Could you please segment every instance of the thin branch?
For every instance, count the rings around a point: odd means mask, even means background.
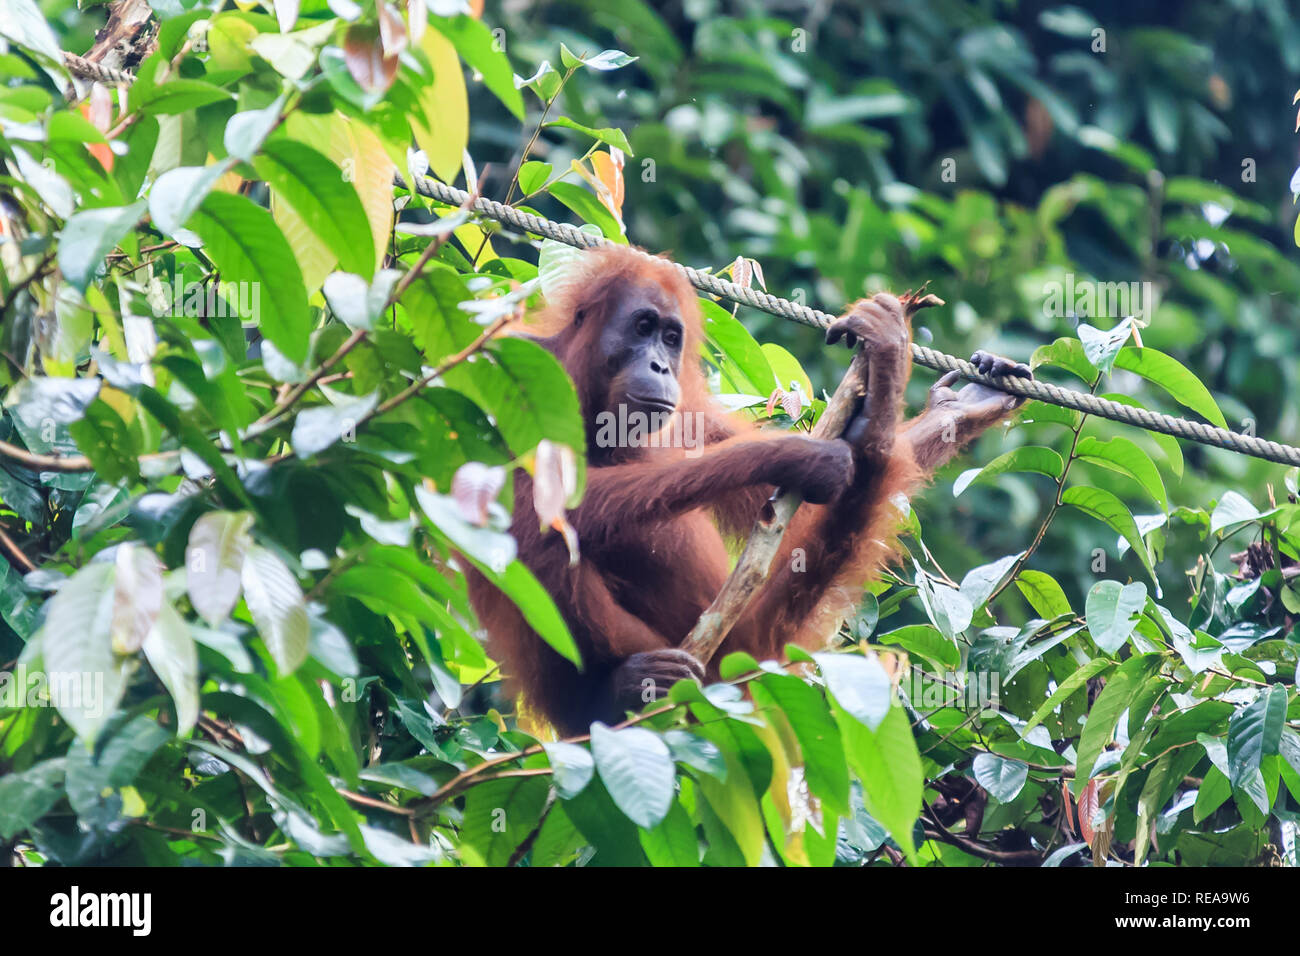
[[[535,745],[517,752],[505,754],[486,759],[482,762],[459,773],[430,796],[413,802],[409,805],[421,814],[439,805],[474,783],[476,777],[497,766],[544,752],[543,745]],[[669,703],[634,716],[615,725],[613,730],[635,725],[675,709],[681,705],[674,703]],[[564,739],[560,742],[575,744],[590,741],[590,734],[584,734]]]
[[[1088,418],[1087,413],[1082,413],[1077,425],[1073,430],[1072,442],[1057,483],[1055,499],[1030,545],[1016,562],[1011,572],[991,593],[985,603],[989,605],[1014,581],[1041,543],[1056,514],[1063,505],[1063,492],[1072,464],[1077,460],[1076,452],[1082,430]],[[1099,372],[1097,378],[1090,387],[1090,394],[1095,394],[1103,378],[1103,374]]]
[[[336,792],[352,803],[408,817],[413,816],[415,811],[409,808],[390,804],[378,799],[344,789],[336,788]]]
[[[1,526],[0,529],[0,548],[13,566],[25,574],[35,571],[37,566],[21,549],[6,532]]]

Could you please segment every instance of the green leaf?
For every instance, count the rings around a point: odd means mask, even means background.
[[[587,57],[575,54],[562,42],[561,47],[561,59],[564,66],[570,69],[579,64],[602,71],[610,71],[618,69],[635,61],[638,57],[631,56],[619,50],[607,49],[597,54]]]
[[[1043,704],[1039,706],[1021,732],[1022,737],[1026,736],[1050,714],[1075,692],[1085,685],[1088,680],[1113,666],[1113,662],[1105,658],[1095,658],[1080,667],[1061,683]]]
[[[1077,457],[1132,477],[1164,510],[1168,509],[1165,487],[1156,466],[1145,452],[1129,439],[1117,437],[1105,441],[1091,436],[1081,438],[1076,449]]]
[[[1020,425],[1046,423],[1058,424],[1070,429],[1079,427],[1080,413],[1075,410],[1035,400],[1029,400],[1022,408],[1016,420]]]
[[[591,780],[595,767],[592,755],[587,749],[575,744],[559,741],[542,743],[553,770],[552,782],[559,797],[566,800],[576,796]]]
[[[241,572],[242,587],[250,615],[275,663],[281,677],[287,676],[306,660],[310,641],[310,626],[302,591],[292,572],[274,552],[255,543],[248,548]]]
[[[355,441],[357,424],[377,406],[379,397],[377,391],[363,396],[338,396],[337,404],[329,404],[313,407],[299,412],[295,418],[291,439],[294,452],[299,458],[307,459],[323,451],[339,441]]]
[[[149,209],[154,225],[165,234],[174,235],[185,227],[219,179],[234,168],[235,163],[232,159],[205,166],[183,166],[171,169],[161,175],[149,190]]]
[[[621,811],[636,825],[650,830],[665,818],[671,806],[675,790],[675,768],[668,747],[659,736],[644,728],[632,727],[613,731],[599,721],[591,725],[591,745],[596,767],[611,798]]]
[[[227,122],[223,138],[223,143],[227,152],[230,156],[249,163],[279,122],[285,99],[282,95],[265,108],[244,111],[236,113]]]
[[[1033,570],[1022,570],[1015,579],[1016,586],[1038,615],[1047,620],[1051,620],[1063,615],[1072,614],[1072,609],[1064,592],[1054,578],[1044,572]]]
[[[253,521],[252,515],[247,512],[216,511],[201,516],[191,528],[186,554],[186,579],[189,598],[194,610],[214,628],[228,616],[238,602],[241,586],[241,572],[247,551],[252,542],[248,533]]]
[[[177,714],[176,736],[186,736],[197,721],[199,704],[197,648],[188,624],[170,604],[164,603],[158,617],[143,644],[142,650],[154,671],[172,696]]]
[[[547,800],[548,788],[544,780],[526,777],[489,780],[472,787],[466,797],[465,813],[461,833],[461,853],[469,864],[484,866],[505,866],[512,855],[537,825]]]
[[[892,708],[894,693],[890,678],[874,655],[869,658],[857,653],[818,653],[813,656],[826,682],[828,690],[840,708],[874,732],[879,728]]]
[[[1231,796],[1232,786],[1227,777],[1216,767],[1211,767],[1206,774],[1199,789],[1193,809],[1193,821],[1198,824],[1207,818]]]
[[[291,361],[301,364],[307,357],[311,319],[301,273],[290,247],[269,213],[242,196],[215,191],[209,194],[191,220],[192,229],[204,240],[204,251],[219,268],[223,282],[246,283],[259,304],[254,317],[263,334]]]
[[[953,485],[953,496],[958,496],[971,484],[978,480],[983,481],[997,475],[1009,472],[1030,472],[1044,475],[1055,480],[1060,478],[1064,465],[1061,456],[1052,449],[1039,446],[1023,446],[999,456],[981,468],[968,470],[959,475]]]
[[[675,729],[666,731],[663,736],[676,762],[680,762],[725,781],[727,773],[727,764],[719,747],[710,740],[703,738],[684,730]]]
[[[1141,690],[1147,678],[1159,668],[1161,657],[1155,654],[1136,655],[1126,661],[1108,680],[1089,713],[1078,744],[1074,790],[1077,797],[1091,776],[1098,757],[1110,742],[1119,718]]]
[[[72,215],[59,232],[58,263],[64,278],[83,293],[106,256],[143,215],[147,203],[141,200],[126,206],[83,210]]]
[[[1024,555],[1024,551],[1002,557],[996,561],[973,568],[965,574],[960,584],[960,590],[975,611],[986,604],[994,590],[1020,558]]]
[[[839,731],[820,692],[795,675],[763,674],[758,683],[761,689],[786,716],[795,735],[804,764],[805,776],[810,791],[822,800],[826,807],[840,815],[847,815],[849,811],[849,775]]]
[[[958,590],[937,582],[932,582],[920,567],[916,566],[915,578],[918,596],[929,619],[947,639],[954,641],[970,626],[974,610],[965,596]]]
[[[620,243],[626,243],[627,239],[614,216],[604,207],[593,193],[573,183],[557,182],[551,186],[549,191],[552,196],[578,215],[584,222],[596,225],[604,237]]]
[[[1210,518],[1210,534],[1244,523],[1258,520],[1263,515],[1245,497],[1235,491],[1226,491],[1220,498]]]
[[[695,826],[686,810],[679,801],[674,800],[666,817],[653,829],[640,831],[638,835],[642,847],[652,866],[669,867],[694,867],[699,865],[700,846]]]
[[[53,758],[42,761],[23,771],[0,776],[0,838],[8,840],[17,835],[53,808],[63,794],[66,762],[64,758]]]
[[[1140,348],[1129,346],[1120,351],[1115,362],[1115,367],[1130,371],[1165,389],[1176,401],[1199,414],[1218,427],[1226,428],[1226,421],[1210,393],[1195,375],[1174,358],[1149,347]]]
[[[140,95],[131,97],[130,109],[148,115],[160,115],[185,113],[208,104],[230,99],[232,94],[222,88],[201,80],[174,78],[161,85],[146,84]]]
[[[1285,724],[1287,707],[1287,688],[1281,685],[1273,685],[1266,689],[1250,704],[1238,711],[1229,722],[1227,741],[1227,751],[1230,779],[1234,788],[1242,788],[1259,768],[1262,757],[1278,753],[1282,731]]]
[[[1085,614],[1091,635],[1098,646],[1105,652],[1113,654],[1126,642],[1136,626],[1147,599],[1147,589],[1140,581],[1122,586],[1118,581],[1104,580],[1094,585],[1087,594],[1085,605]]]
[[[252,162],[259,176],[271,186],[277,199],[287,202],[318,238],[324,241],[335,255],[342,271],[357,273],[368,280],[375,274],[374,245],[366,212],[355,189],[336,164],[308,145],[288,138],[278,138],[267,143]]]
[[[519,186],[526,198],[543,188],[553,173],[553,168],[552,164],[536,161],[528,161],[521,166],[518,173]],[[548,244],[565,248],[580,254],[581,250],[546,238],[543,242],[543,253]],[[544,293],[546,287],[543,282]]]
[[[621,150],[630,157],[634,154],[623,131],[616,128],[591,128],[578,123],[567,117],[560,117],[543,125],[547,127],[557,127],[569,129],[582,133],[600,142]]]
[[[1076,330],[1083,347],[1085,356],[1091,365],[1108,374],[1111,372],[1119,351],[1132,335],[1132,322],[1127,317],[1115,325],[1112,329],[1103,331],[1081,322]]]
[[[1142,562],[1153,581],[1157,580],[1150,558],[1135,521],[1126,506],[1113,494],[1098,488],[1087,486],[1076,486],[1066,489],[1061,496],[1062,503],[1079,509],[1105,523],[1127,541]]]
[[[722,354],[724,358],[722,373],[734,391],[765,397],[779,384],[762,349],[749,332],[731,313],[715,302],[699,300],[704,320],[704,329],[708,345]]]
[[[49,601],[41,644],[52,703],[78,736],[90,743],[117,708],[136,663],[134,656],[115,654],[112,644],[115,604],[116,567],[112,562],[93,562],[76,572]]]
[[[1028,778],[1028,766],[1023,762],[1009,759],[990,753],[980,753],[974,759],[972,769],[975,779],[989,794],[1002,803],[1009,803],[1019,795]]]
[[[452,42],[461,58],[482,77],[482,81],[518,120],[524,120],[524,110],[522,96],[513,81],[513,74],[506,54],[488,27],[481,21],[464,14],[452,18],[438,17],[431,24]]]
[[[1082,344],[1078,339],[1062,337],[1047,345],[1038,347],[1031,356],[1030,364],[1033,369],[1045,364],[1055,366],[1069,371],[1090,386],[1098,378],[1098,370],[1087,358]]]
[[[542,438],[567,445],[582,455],[586,447],[586,431],[576,393],[567,373],[550,352],[533,342],[518,338],[494,340],[483,352],[491,361],[478,361],[460,366],[447,376],[449,382],[469,394],[494,418],[498,429],[517,456],[536,446]]]
[[[944,637],[936,628],[930,625],[908,625],[892,631],[876,635],[876,640],[882,644],[902,647],[910,653],[922,656],[936,663],[944,670],[953,671],[960,665],[960,650],[952,640]]]
[[[912,829],[920,813],[924,781],[921,762],[905,710],[901,707],[891,707],[875,732],[836,705],[834,710],[849,760],[862,783],[866,810],[885,827],[910,860],[916,865]]]
[[[563,619],[550,596],[525,565],[515,559],[515,542],[509,535],[474,527],[464,520],[454,500],[428,491],[421,485],[415,489],[416,499],[432,524],[494,584],[514,602],[530,625],[557,653],[581,667],[581,655]]]

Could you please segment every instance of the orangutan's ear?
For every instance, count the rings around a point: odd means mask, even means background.
[[[587,307],[585,304],[577,307],[575,310],[572,324],[575,329],[582,326],[586,318]]]

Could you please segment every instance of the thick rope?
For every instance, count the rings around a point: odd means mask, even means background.
[[[914,362],[940,372],[957,371],[966,379],[1006,392],[1179,438],[1282,464],[1300,466],[1300,448],[1198,422],[1122,404],[1087,393],[1036,380],[982,375],[967,361],[915,343],[911,346]],[[836,316],[676,263],[672,263],[697,289],[789,320],[825,330]],[[468,205],[477,213],[523,231],[582,249],[613,244],[610,240],[480,196]],[[102,81],[128,85],[135,79],[131,74],[108,68],[65,51],[65,63],[71,72]],[[470,198],[466,192],[422,176],[414,184],[419,194],[453,206],[464,206]],[[400,188],[409,188],[399,174],[394,179]],[[637,249],[647,259],[661,260]]]
[[[957,371],[965,378],[1014,395],[1030,398],[1126,424],[1282,464],[1300,465],[1300,448],[1295,447],[1193,421],[1122,404],[1081,391],[1040,381],[1013,377],[981,375],[969,362],[924,346],[912,344],[913,361],[940,372]],[[697,289],[806,325],[826,329],[837,317],[830,314],[672,262]],[[476,212],[521,230],[581,248],[612,245],[610,240],[584,232],[571,225],[554,222],[486,198],[478,198],[471,206]],[[422,195],[457,207],[465,203],[469,194],[423,176],[416,183],[416,190]],[[405,181],[397,175],[397,185],[406,188]],[[645,258],[663,261],[644,252]]]
[[[134,81],[134,75],[84,58],[64,50],[63,55],[65,65],[69,71],[81,77],[94,80],[111,85],[130,86]]]

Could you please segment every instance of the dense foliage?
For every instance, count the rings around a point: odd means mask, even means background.
[[[561,741],[503,695],[464,591],[467,562],[491,578],[556,650],[573,656],[573,638],[506,533],[514,468],[534,474],[540,513],[559,528],[582,492],[583,429],[572,384],[548,352],[513,336],[573,255],[392,184],[427,175],[831,309],[865,291],[930,286],[948,301],[917,335],[959,355],[980,344],[1035,363],[1037,375],[1127,402],[1294,440],[1300,280],[1291,245],[1289,92],[1276,79],[1300,68],[1300,38],[1281,1],[1188,2],[1154,23],[1133,5],[1040,8],[935,0],[799,7],[597,0],[470,11],[457,2],[153,2],[157,39],[120,92],[69,75],[61,51],[86,52],[106,10],[59,0],[7,0],[0,31],[0,295],[3,299],[0,442],[0,859],[7,863],[873,865],[1296,863],[1300,524],[1295,472],[1033,403],[908,505],[901,561],[866,592],[837,649],[781,664],[731,656],[718,685],[683,684],[624,727]],[[780,427],[809,429],[843,368],[807,330],[703,300],[711,383],[723,401]]]

